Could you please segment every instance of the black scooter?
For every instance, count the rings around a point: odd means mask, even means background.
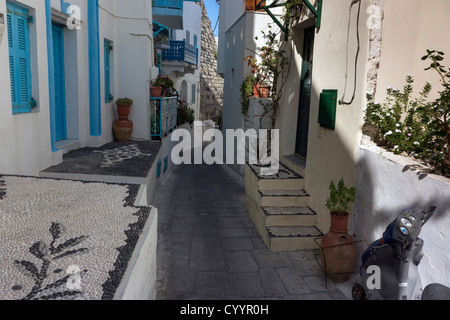
[[[362,263],[360,270],[360,284],[353,285],[352,294],[354,300],[450,300],[450,289],[440,284],[430,284],[423,290],[418,270],[423,254],[422,250],[424,242],[419,236],[423,226],[434,214],[436,207],[431,207],[421,211],[410,209],[405,211],[394,220],[387,228],[382,238],[371,244],[361,257]]]

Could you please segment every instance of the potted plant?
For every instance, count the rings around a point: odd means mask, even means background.
[[[337,188],[333,180],[330,183],[329,190],[330,192],[329,197],[326,201],[326,205],[325,205],[330,212],[331,218],[331,228],[338,232],[347,232],[347,228],[348,218],[351,207],[355,200],[355,188],[350,188],[346,187],[343,177],[338,183]]]
[[[116,102],[119,119],[114,122],[113,127],[113,131],[115,136],[118,141],[128,141],[132,135],[133,129],[133,122],[128,119],[130,112],[131,107],[133,104],[133,100],[129,98],[119,98]]]
[[[151,88],[151,96],[154,97],[164,97],[168,93],[168,89],[173,88],[174,84],[172,80],[168,77],[163,77],[162,75],[158,75],[158,77],[152,81]]]
[[[258,63],[257,59],[252,56],[248,56],[244,59],[248,64],[248,66],[252,68],[251,73],[252,71],[253,89],[253,96],[263,98],[269,98],[270,94],[270,87],[267,83],[267,76],[261,71],[263,70]]]
[[[121,98],[116,101],[118,116],[119,116],[119,120],[128,120],[128,117],[130,113],[131,107],[133,104],[133,100],[128,98]]]
[[[343,177],[336,186],[332,180],[329,187],[330,193],[325,205],[330,212],[331,222],[331,226],[329,232],[325,234],[321,242],[322,252],[322,262],[328,275],[333,282],[345,282],[354,270],[356,255],[356,247],[354,238],[348,234],[347,225],[351,207],[355,200],[355,188],[348,188],[345,184]]]

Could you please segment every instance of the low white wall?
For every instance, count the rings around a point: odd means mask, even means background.
[[[122,282],[114,298],[116,300],[152,300],[156,299],[156,260],[158,213],[156,208],[152,208],[146,225],[143,231],[130,262],[130,264]]]
[[[450,282],[450,222],[450,180],[437,175],[425,174],[420,164],[414,160],[393,154],[375,146],[362,146],[358,153],[358,174],[356,186],[357,194],[354,210],[354,217],[351,231],[356,234],[357,240],[367,240],[359,244],[358,251],[359,255],[374,241],[380,238],[388,225],[404,210],[414,207],[423,208],[433,205],[437,206],[437,211],[424,227],[420,236],[424,241],[424,257],[419,267],[422,283],[425,287],[429,283],[439,283],[449,286]]]

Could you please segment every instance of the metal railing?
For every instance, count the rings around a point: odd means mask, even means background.
[[[173,39],[170,43],[170,49],[164,49],[162,52],[162,61],[172,61],[185,62],[194,65],[198,65],[198,48],[192,45],[188,44],[185,40],[179,41],[173,41]]]
[[[157,137],[161,138],[167,133],[171,130],[176,128],[177,124],[177,109],[178,101],[177,97],[167,97],[155,98],[151,97],[150,100],[150,117],[151,137]]]

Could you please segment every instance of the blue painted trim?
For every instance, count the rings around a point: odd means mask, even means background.
[[[165,31],[163,30],[167,30],[168,33],[170,33],[170,28],[169,28],[166,26],[162,24],[155,21],[153,21],[153,24],[158,26],[159,28],[159,30],[153,33],[153,36],[155,36],[159,34],[159,33]]]
[[[53,153],[59,150],[56,146],[56,133],[55,110],[55,94],[54,67],[53,44],[53,37],[51,11],[51,0],[45,0],[46,21],[47,43],[48,68],[49,98],[50,120],[51,147]]]
[[[112,42],[106,39],[104,39],[104,75],[105,81],[104,79],[105,85],[105,103],[111,103],[114,99],[112,94],[111,67],[111,51],[113,47]]]
[[[65,0],[60,0],[61,4],[61,12],[66,13],[67,13],[67,9],[69,8],[71,4],[64,1]]]
[[[90,136],[102,136],[101,121],[101,95],[100,72],[100,51],[99,28],[99,21],[98,0],[88,0],[88,28],[89,50],[89,82],[90,124]]]
[[[57,92],[56,87],[60,86],[58,93],[59,97],[59,102],[55,97],[55,130],[56,136],[55,138],[57,142],[67,139],[67,129],[66,106],[65,79],[65,68],[64,45],[64,36],[62,27],[56,25],[52,25],[53,31],[57,33],[56,35],[54,32],[53,45],[57,47],[55,48],[59,53],[61,60],[56,56],[54,50],[54,59],[57,65],[53,67],[59,67],[59,70],[54,70],[61,76],[58,80],[59,84],[55,82],[55,93]],[[61,129],[59,135],[57,128]],[[59,114],[61,118],[58,117]]]
[[[159,179],[161,175],[161,160],[159,160],[157,164],[157,179]]]
[[[164,159],[164,168],[163,172],[166,172],[168,169],[168,156],[165,156]]]
[[[11,81],[12,114],[17,114],[32,112],[32,83],[30,67],[30,40],[29,23],[30,19],[28,9],[11,3],[8,1],[6,2],[7,8],[8,36],[9,58],[9,62]]]

